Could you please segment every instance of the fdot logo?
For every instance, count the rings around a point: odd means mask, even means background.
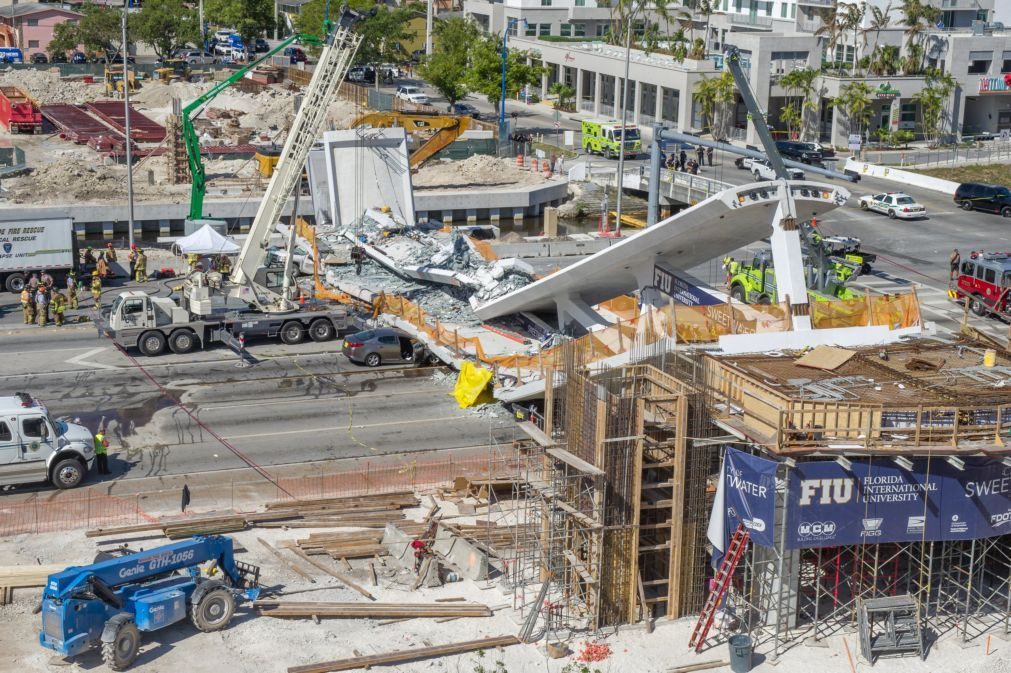
[[[832,521],[824,521],[820,522],[803,522],[798,525],[797,534],[802,539],[829,539],[835,536],[837,529],[836,523]]]

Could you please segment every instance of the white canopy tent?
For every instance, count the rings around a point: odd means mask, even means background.
[[[220,234],[209,225],[204,225],[201,229],[188,236],[178,239],[175,243],[181,254],[195,253],[203,255],[218,254],[237,254],[241,247],[231,239]]]

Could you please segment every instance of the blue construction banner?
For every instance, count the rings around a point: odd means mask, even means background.
[[[861,461],[853,460],[850,469],[829,461],[799,463],[790,473],[786,548],[811,548],[866,543],[967,540],[992,537],[1011,532],[1011,468],[999,461],[985,458],[964,458],[962,470],[941,458],[911,460],[912,469],[904,469],[890,459],[882,457]]]
[[[728,538],[738,524],[742,524],[749,530],[751,541],[758,545],[774,547],[774,520],[776,507],[775,498],[777,463],[728,447],[725,453],[720,487],[723,500],[723,513],[722,530],[724,539]]]

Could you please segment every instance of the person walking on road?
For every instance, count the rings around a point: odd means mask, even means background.
[[[949,280],[957,278],[960,265],[960,254],[957,248],[952,251],[950,258],[950,265]]]
[[[700,166],[704,164],[705,150],[700,144],[696,149],[697,162]]]
[[[66,297],[62,293],[57,290],[54,290],[52,296],[51,303],[53,311],[55,326],[62,326],[64,322],[64,315],[67,305]]]
[[[20,298],[23,310],[25,324],[30,324],[34,323],[35,315],[34,302],[34,298],[27,285],[22,290]]]
[[[137,251],[137,256],[135,262],[135,280],[140,283],[147,281],[146,266],[146,257],[143,250],[138,248]]]
[[[709,147],[705,149],[705,154],[708,161],[709,166],[713,166],[713,161],[714,151],[712,147]]]
[[[69,307],[73,310],[78,310],[78,290],[76,273],[72,271],[67,275],[67,290]]]
[[[95,304],[95,308],[99,309],[101,305],[102,282],[97,270],[92,273],[92,279],[90,288]]]
[[[94,436],[94,448],[96,456],[96,465],[99,473],[104,475],[111,474],[108,465],[108,460],[107,451],[109,443],[105,436],[103,431],[100,429]]]
[[[37,322],[40,327],[45,327],[48,322],[48,316],[49,298],[41,286],[37,291],[35,296],[36,314]]]

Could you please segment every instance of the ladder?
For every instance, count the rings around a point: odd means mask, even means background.
[[[707,598],[691,635],[689,645],[695,648],[695,652],[701,652],[703,645],[714,620],[716,612],[731,583],[734,572],[748,543],[750,534],[743,524],[739,524],[733,535],[723,558],[714,578],[714,586]]]
[[[253,222],[232,276],[232,281],[237,284],[248,284],[254,288],[255,300],[261,309],[267,311],[289,308],[290,300],[254,282],[258,268],[262,267],[266,256],[267,242],[281,216],[286,201],[300,180],[311,148],[325,123],[330,103],[349,69],[362,38],[347,28],[337,28],[329,42],[325,44],[285,143],[274,173]],[[269,307],[261,304],[261,294],[267,294],[266,300],[276,302],[277,306]]]

